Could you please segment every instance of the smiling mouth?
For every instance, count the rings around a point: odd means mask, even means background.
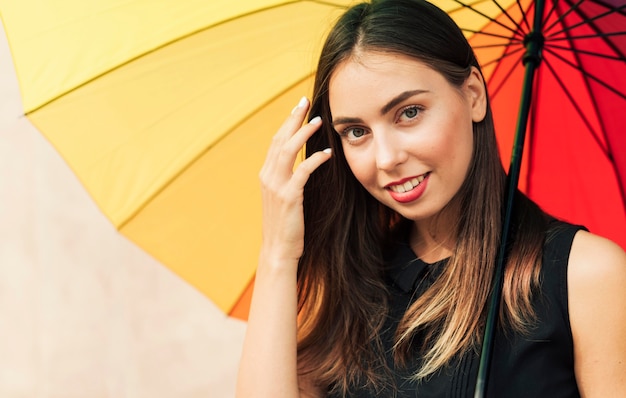
[[[414,189],[421,184],[426,177],[427,177],[428,173],[427,173],[407,181],[402,184],[394,185],[388,187],[388,189],[396,193],[404,193],[410,191]]]

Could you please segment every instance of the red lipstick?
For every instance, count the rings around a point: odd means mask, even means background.
[[[429,176],[429,172],[425,174],[417,177],[412,177],[397,181],[387,185],[386,188],[393,199],[400,203],[407,203],[412,202],[420,198],[424,192],[426,188]],[[395,187],[405,185],[402,189],[394,189],[391,187]],[[410,183],[409,189],[407,189],[406,183]]]

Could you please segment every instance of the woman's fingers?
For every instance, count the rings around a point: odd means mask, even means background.
[[[297,157],[309,138],[318,130],[322,123],[321,118],[319,117],[315,117],[311,121],[300,128],[292,135],[290,139],[283,143],[277,156],[276,161],[277,166],[282,170],[287,170],[291,171],[297,158]]]
[[[315,170],[325,162],[332,156],[330,147],[322,151],[316,152],[303,161],[296,169],[293,174],[292,181],[295,186],[300,187],[304,187],[310,176]]]
[[[303,123],[309,109],[309,102],[306,97],[302,97],[297,105],[293,109],[281,128],[277,133],[279,139],[287,139],[292,136],[294,131],[298,129]]]
[[[268,158],[276,156],[277,152],[281,147],[283,143],[289,140],[298,129],[302,126],[309,107],[309,102],[306,97],[302,97],[300,101],[292,111],[285,121],[274,136],[272,140],[272,144],[268,152]]]
[[[318,130],[322,122],[320,117],[314,117],[309,123],[302,125],[305,116],[309,105],[308,100],[303,97],[299,104],[293,109],[292,113],[287,119],[273,138],[270,148],[260,174],[263,181],[266,177],[280,184],[284,183],[291,177],[293,168],[297,157],[309,138]]]

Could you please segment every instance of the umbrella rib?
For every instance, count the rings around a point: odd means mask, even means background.
[[[558,31],[552,33],[546,37],[548,39],[559,34],[567,32],[577,28],[581,26],[588,25],[598,32],[598,30],[596,26],[593,22],[605,17],[616,13],[622,10],[622,9],[626,10],[626,4],[617,8],[612,8],[606,11],[593,17],[588,17],[582,10],[573,8],[564,13],[559,20],[551,25],[551,29],[558,22],[562,21],[564,15],[576,11],[581,17],[582,21],[577,23],[570,26],[563,27],[563,24],[561,24],[562,29]],[[601,38],[603,34],[599,32],[597,36]]]
[[[502,60],[506,58],[516,54],[522,51],[524,51],[524,48],[520,47],[521,48],[514,49],[509,52],[508,52],[497,58],[487,62],[483,63],[481,63],[481,67],[483,68],[489,66],[493,64],[500,64]],[[521,56],[519,59],[521,60]]]
[[[506,72],[498,85],[491,90],[490,95],[491,97],[495,97],[502,87],[504,87],[515,70],[517,65],[520,64],[523,57],[523,53],[518,57],[517,61],[512,63],[510,69]],[[506,54],[501,58],[490,62],[490,64],[498,62],[501,67],[501,59],[507,56],[510,56],[516,53],[521,52],[517,50]]]
[[[486,36],[508,40],[514,43],[523,43],[523,41],[524,40],[513,37],[489,32],[485,32],[480,30],[476,30],[464,28],[460,29],[465,32],[471,33],[474,35],[481,35]],[[500,44],[498,45],[502,46],[505,44]],[[478,47],[473,47],[476,48]]]
[[[477,45],[472,47],[475,49],[483,49],[492,48],[505,47],[509,48],[515,45],[520,46],[516,49],[511,51],[520,51],[524,50],[524,48],[521,43],[517,42],[512,42],[514,43],[504,44],[493,44]]]
[[[592,51],[585,50],[569,47],[552,44],[546,44],[544,48],[560,49],[561,50],[569,51],[580,54],[584,54],[601,58],[606,59],[620,61],[624,61],[624,57],[619,56],[615,55],[604,54]]]
[[[508,20],[512,23],[515,28],[515,32],[518,32],[521,28],[520,24],[516,21],[515,21],[507,10],[496,0],[492,1],[500,10],[502,14],[506,16]]]
[[[318,4],[328,6],[339,8],[347,9],[349,7],[347,6],[340,6],[335,2],[326,1],[320,0],[308,0],[309,2]],[[295,0],[297,1],[292,1],[294,2],[298,2],[303,0]],[[281,5],[277,5],[280,6],[285,5],[283,4]]]
[[[550,42],[554,42],[567,40],[569,41],[589,39],[598,38],[604,38],[623,35],[626,35],[626,30],[621,32],[611,32],[595,34],[580,35],[576,35],[565,37],[550,37]]]
[[[593,75],[588,72],[583,68],[576,65],[571,61],[565,58],[556,52],[552,51],[548,46],[544,49],[551,54],[558,58],[567,64],[579,71],[586,77],[596,82],[617,95],[623,99],[626,99],[626,94],[619,91],[615,88],[610,85],[599,78]]]
[[[548,26],[544,28],[544,32],[548,32],[554,28],[558,25],[562,25],[562,21],[571,13],[578,9],[580,5],[584,0],[579,0],[574,4],[565,12],[559,15],[557,19]],[[549,16],[556,10],[557,2],[555,1],[552,6]],[[550,37],[552,35],[546,35],[546,37]],[[550,19],[546,18],[546,21]],[[561,32],[556,32],[559,33]]]
[[[521,3],[521,0],[516,0],[516,1],[518,8],[522,15],[522,21],[523,21],[526,28],[526,31],[530,31],[531,29],[527,16],[526,9],[525,11]]]
[[[586,0],[592,3],[596,4],[604,8],[611,9],[623,15],[624,16],[626,16],[626,13],[622,11],[622,10],[626,11],[626,9],[623,5],[617,7],[609,2],[607,2],[603,0]]]
[[[584,123],[588,129],[591,133],[594,139],[605,155],[610,159],[613,159],[609,149],[604,146],[600,139],[600,134],[594,129],[589,120],[571,92],[568,87],[563,80],[556,71],[552,64],[546,60],[545,65],[550,71],[557,82],[571,103],[582,119]],[[595,101],[594,104],[595,107]]]
[[[509,31],[514,35],[518,35],[519,31],[510,27],[491,17],[482,12],[468,4],[463,3],[461,0],[453,0],[458,4],[463,8],[466,8],[478,15],[481,16],[487,20],[492,22],[500,26]],[[518,27],[517,23],[515,23],[515,26]]]
[[[293,0],[283,3],[255,9],[247,13],[243,13],[228,19],[221,20],[217,23],[210,25],[204,27],[180,36],[167,42],[161,44],[118,64],[111,68],[59,94],[33,109],[24,114],[29,115],[37,111],[63,97],[101,78],[148,55],[156,52],[166,47],[214,27],[219,26],[239,18],[282,7],[299,2],[301,0]],[[323,4],[337,6],[332,4],[321,1],[314,1]]]

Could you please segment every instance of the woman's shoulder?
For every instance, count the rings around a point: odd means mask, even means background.
[[[593,324],[591,315],[600,313],[606,309],[613,309],[617,310],[616,316],[621,315],[626,326],[626,253],[621,247],[612,241],[584,230],[579,230],[574,236],[569,257],[567,271],[568,300],[573,323],[580,319],[587,324]]]
[[[612,241],[585,231],[578,231],[575,236],[572,245],[567,274],[569,310],[570,321],[574,343],[576,375],[582,395],[595,396],[626,396],[626,320],[626,254],[622,248]]]
[[[593,234],[584,230],[580,230],[575,235],[572,245],[569,263],[569,274],[573,280],[587,281],[590,283],[598,282],[608,278],[626,276],[626,252],[618,245],[612,241],[603,237]]]
[[[594,312],[602,311],[602,308],[614,307],[619,304],[619,311],[626,322],[626,253],[619,245],[608,239],[582,230],[577,232],[573,240],[568,263],[567,278],[570,306],[585,308]]]
[[[593,303],[597,305],[610,306],[612,302],[620,303],[623,313],[626,308],[626,253],[621,247],[609,239],[582,230],[577,232],[573,240],[568,263],[567,279],[570,305],[583,305],[587,306]]]
[[[588,304],[592,298],[596,301],[612,298],[620,302],[626,309],[626,252],[618,245],[610,240],[589,232],[585,227],[554,220],[548,229],[544,247],[542,274],[544,282],[553,283],[568,306],[576,305],[580,300]]]

